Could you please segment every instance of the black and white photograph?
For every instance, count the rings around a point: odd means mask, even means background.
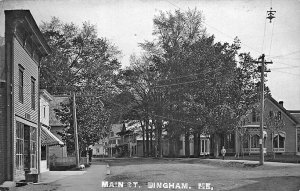
[[[0,0],[0,191],[161,191],[168,190],[259,191],[300,191],[300,0]]]

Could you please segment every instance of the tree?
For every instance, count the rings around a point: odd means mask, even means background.
[[[53,52],[41,63],[41,88],[47,89],[51,94],[64,93],[68,93],[74,90],[74,87],[82,86],[86,87],[93,86],[93,89],[105,91],[112,88],[112,80],[114,79],[115,73],[119,70],[120,66],[118,59],[120,52],[106,39],[97,37],[96,27],[87,22],[84,22],[81,28],[72,23],[64,23],[54,16],[50,22],[43,22],[40,28]]]
[[[78,130],[80,150],[83,151],[89,146],[97,142],[106,135],[109,125],[112,121],[112,107],[107,103],[120,92],[115,85],[115,78],[120,68],[120,64],[118,60],[120,53],[116,47],[111,44],[107,39],[97,37],[96,27],[88,22],[84,22],[81,27],[77,26],[73,23],[64,23],[57,18],[53,17],[50,22],[43,22],[40,28],[52,50],[52,54],[42,61],[40,70],[41,88],[47,89],[52,94],[70,94],[70,92],[75,92],[81,96],[76,98]],[[73,152],[74,141],[72,108],[71,105],[72,101],[70,98],[70,103],[62,105],[62,109],[56,111],[62,122],[70,125],[70,129],[66,129],[65,138],[67,142],[69,151]],[[106,103],[104,108],[102,102]],[[67,136],[69,134],[72,136]]]
[[[240,47],[240,41],[236,38],[232,44],[226,43],[215,42],[214,36],[207,35],[206,30],[202,25],[203,19],[203,14],[195,9],[184,12],[177,10],[173,13],[169,12],[164,13],[162,12],[154,18],[154,29],[153,33],[156,38],[153,42],[146,42],[141,46],[151,55],[158,76],[154,90],[156,90],[156,96],[161,96],[156,100],[163,100],[160,105],[154,112],[157,116],[165,116],[169,122],[175,119],[181,123],[168,129],[168,133],[173,134],[169,131],[181,132],[186,134],[186,144],[189,144],[189,136],[192,132],[196,138],[197,134],[206,133],[216,135],[233,131],[237,126],[240,119],[257,101],[257,91],[255,87],[255,83],[259,77],[254,70],[247,71],[247,69],[254,68],[254,64],[249,62],[250,54],[245,53],[238,55]],[[240,57],[240,62],[235,58]]]

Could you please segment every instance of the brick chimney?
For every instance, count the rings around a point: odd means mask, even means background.
[[[279,105],[283,107],[283,101],[279,101]]]

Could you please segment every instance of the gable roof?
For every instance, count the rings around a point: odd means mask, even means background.
[[[295,117],[287,110],[281,105],[271,96],[267,96],[266,99],[268,99],[270,101],[283,112],[296,124],[299,124],[299,122],[296,117]]]
[[[299,123],[300,121],[300,110],[288,110],[289,113],[292,113],[290,114],[296,118]]]

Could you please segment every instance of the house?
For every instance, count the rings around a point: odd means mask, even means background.
[[[64,97],[58,96],[53,95],[52,98],[53,98],[51,102],[50,103],[49,116],[50,116],[49,120],[50,132],[61,141],[65,143],[64,141],[63,140],[62,134],[63,134],[66,128],[68,128],[68,125],[62,123],[58,117],[57,116],[55,110],[61,108],[61,103],[65,103],[68,102],[68,97]],[[52,157],[67,157],[67,145],[65,144],[63,146],[61,145],[57,145],[49,147],[49,156]]]
[[[297,153],[295,154],[300,155],[300,128],[298,125],[297,127],[297,135],[296,133],[297,139],[297,144],[296,142],[297,147],[296,145],[297,149],[296,148],[297,152],[296,150]],[[287,111],[293,116],[294,116],[294,119],[295,117],[297,121],[300,122],[300,110],[291,110]]]
[[[198,152],[200,156],[205,156],[210,154],[211,147],[210,144],[210,137],[206,135],[202,134],[201,134],[199,138],[199,141],[197,147],[199,150]],[[177,153],[178,151],[179,156],[185,156],[186,148],[185,136],[183,135],[181,135],[179,139],[179,147]],[[195,150],[194,137],[192,134],[189,138],[189,152],[190,156],[195,156]]]
[[[51,150],[51,148],[55,146],[59,146],[63,147],[64,143],[52,133],[50,131],[49,119],[50,117],[50,102],[53,101],[53,97],[45,90],[40,90],[40,117],[41,137],[41,158],[40,165],[41,163],[40,172],[44,172],[49,170],[50,162],[50,156],[49,150]]]
[[[138,154],[137,141],[137,137],[135,132],[132,128],[134,127],[129,125],[129,124],[124,123],[122,124],[113,124],[110,131],[108,136],[104,141],[104,145],[105,151],[109,157],[121,157],[125,156],[128,157],[137,156]]]
[[[25,174],[39,174],[39,149],[40,141],[38,93],[39,77],[39,66],[42,58],[48,55],[51,51],[37,25],[29,10],[5,10],[5,59],[4,63],[1,62],[1,69],[5,69],[5,76],[1,76],[0,89],[0,111],[1,115],[0,132],[0,138],[1,142],[0,151],[0,183],[7,181],[17,181],[25,179]],[[0,74],[4,74],[2,70]]]
[[[104,142],[106,151],[107,152],[109,157],[113,157],[118,155],[120,151],[117,148],[117,147],[120,143],[121,139],[121,136],[116,133],[120,132],[123,126],[123,124],[112,124],[111,129],[109,133],[107,138],[106,138]]]
[[[296,117],[284,108],[282,100],[278,102],[270,96],[265,98],[264,122],[263,133],[263,137],[264,153],[273,153],[287,155],[292,155],[299,154],[299,147],[298,145],[299,141],[298,137],[299,133],[300,124]],[[236,152],[243,152],[249,154],[258,154],[260,151],[259,147],[260,133],[260,114],[259,109],[253,109],[252,112],[247,115],[243,121],[241,128],[236,134],[237,137],[235,147],[237,148]]]
[[[104,141],[106,140],[100,140],[100,141],[92,146],[89,147],[92,149],[92,156],[96,158],[105,157],[109,156],[108,155],[108,154],[105,148],[106,148],[106,145],[104,145],[108,143]]]

